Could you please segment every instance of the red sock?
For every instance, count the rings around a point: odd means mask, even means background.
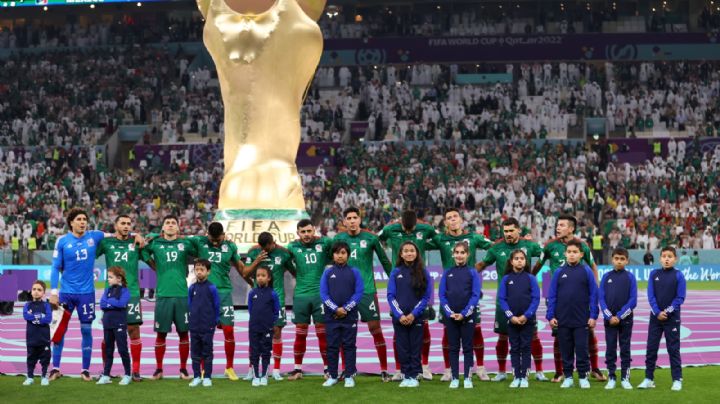
[[[429,356],[431,345],[431,337],[429,325],[428,321],[423,321],[423,344],[421,354],[421,364],[426,367],[429,363]]]
[[[179,347],[180,365],[180,369],[186,369],[188,360],[190,347],[189,342],[188,332],[178,332],[179,340]]]
[[[102,366],[104,370],[105,364],[105,350],[106,346],[104,338],[101,342],[101,354]]]
[[[375,346],[380,364],[381,371],[387,371],[387,350],[386,346],[385,339],[382,332],[382,328],[379,327],[370,331],[373,337]]]
[[[156,337],[155,346],[156,369],[163,369],[163,361],[166,349],[166,333],[157,333]]]
[[[308,326],[306,325],[302,326],[296,325],[295,341],[293,348],[294,357],[295,361],[294,362],[296,366],[301,366],[303,362],[304,356],[306,352],[306,341],[308,333]]]
[[[224,336],[224,344],[226,359],[226,369],[232,369],[234,366],[234,355],[236,344],[234,337],[234,331],[233,326],[229,325],[223,325],[222,328]]]
[[[396,372],[399,372],[401,368],[397,349],[397,343],[395,335],[393,335],[393,349],[394,357]]]
[[[599,368],[598,361],[598,340],[592,328],[589,333],[589,356],[591,364],[591,370],[597,369]]]
[[[481,327],[479,324],[476,324],[474,331],[473,340],[473,349],[475,353],[477,364],[477,366],[484,366],[484,340]]]
[[[315,325],[316,334],[318,341],[319,348],[323,363],[324,367],[327,368],[327,345],[326,334],[324,325],[320,324]]]
[[[130,338],[130,349],[132,365],[132,373],[140,373],[140,365],[142,349],[142,339],[139,338],[135,339]]]
[[[272,344],[272,348],[274,363],[273,370],[280,370],[282,354],[283,354],[283,348],[282,339],[273,339]]]
[[[441,345],[442,344],[443,359],[444,363],[444,367],[445,369],[449,369],[450,368],[449,359],[449,345],[448,341],[447,332],[444,328]]]
[[[531,353],[534,359],[536,370],[538,372],[543,372],[543,350],[542,343],[536,333],[531,343]]]
[[[509,349],[509,345],[507,335],[499,334],[498,340],[495,348],[499,370],[499,373],[505,373],[507,370],[507,358]]]
[[[561,375],[563,372],[563,368],[562,357],[559,346],[559,342],[557,337],[554,338],[553,349],[555,366],[556,374]]]

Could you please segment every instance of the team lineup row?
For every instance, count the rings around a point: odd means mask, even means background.
[[[377,235],[360,228],[361,219],[359,209],[349,208],[344,213],[345,232],[338,234],[334,240],[316,237],[312,223],[306,219],[298,224],[298,240],[284,248],[276,245],[271,234],[263,233],[243,263],[234,244],[225,240],[222,225],[212,222],[206,236],[179,237],[178,219],[171,216],[164,218],[162,236],[144,239],[140,236],[131,237],[132,220],[126,216],[117,217],[113,238],[87,229],[87,214],[73,209],[68,216],[69,234],[58,240],[54,256],[50,303],[67,308],[53,336],[53,367],[50,380],[61,377],[60,364],[65,327],[76,306],[81,325],[83,347],[92,345],[91,324],[94,318],[93,258],[105,254],[108,267],[122,267],[128,291],[127,322],[132,358],[132,377],[140,381],[139,364],[141,348],[138,325],[142,322],[137,274],[139,259],[144,261],[157,271],[157,298],[154,329],[157,334],[155,347],[157,366],[153,379],[162,378],[166,336],[174,323],[180,339],[181,378],[191,378],[186,369],[193,318],[186,281],[188,256],[208,261],[208,279],[218,296],[218,326],[224,333],[227,364],[226,375],[231,379],[238,379],[233,370],[234,340],[232,324],[234,316],[229,275],[233,267],[252,285],[259,286],[258,268],[266,268],[280,309],[272,329],[273,379],[283,380],[279,371],[282,354],[281,332],[285,322],[283,273],[289,270],[297,279],[293,307],[296,328],[295,367],[288,377],[295,380],[302,377],[302,363],[309,323],[314,322],[324,363],[327,367],[326,347],[334,317],[327,309],[334,307],[321,298],[321,281],[327,267],[339,263],[332,252],[334,243],[344,242],[347,247],[347,267],[357,269],[363,292],[352,307],[354,314],[367,324],[375,342],[383,381],[391,380],[387,370],[387,352],[380,322],[372,264],[376,254],[388,276],[409,265],[403,258],[401,246],[411,240],[418,262],[430,248],[440,250],[445,277],[453,268],[464,266],[480,271],[495,263],[499,271],[506,269],[511,276],[510,256],[518,249],[527,261],[527,272],[537,273],[546,260],[554,274],[560,268],[579,265],[589,272],[592,285],[597,288],[597,270],[587,245],[574,238],[575,220],[572,216],[560,216],[557,222],[557,237],[542,248],[536,243],[520,237],[520,226],[516,220],[508,219],[503,224],[504,238],[494,244],[481,235],[465,230],[462,218],[456,209],[445,212],[445,233],[439,233],[431,226],[418,222],[413,212],[404,212],[401,221],[387,226]],[[463,316],[463,327],[448,333],[448,323],[459,321],[444,307],[439,311],[446,326],[443,336],[443,354],[446,370],[441,380],[457,381],[457,350],[462,339],[466,366],[473,364],[473,350],[477,359],[476,373],[480,380],[490,380],[483,366],[484,343],[479,323],[470,316]],[[542,347],[533,322],[527,316],[520,322],[498,299],[494,331],[500,335],[496,348],[500,370],[494,381],[505,380],[508,343],[518,325],[533,324],[526,344],[535,359],[537,380],[546,380],[542,368]],[[421,353],[421,378],[432,379],[428,361],[430,342],[427,321],[422,314],[409,321],[388,297],[393,317],[402,326],[416,325],[420,333],[420,343],[408,345]],[[599,370],[594,321],[590,328],[586,323],[585,352],[589,353],[591,368],[577,370],[601,380],[606,379]],[[563,367],[561,338],[555,337],[555,382],[572,383],[572,361]],[[90,381],[89,368],[91,349],[83,349],[83,378]],[[407,357],[408,338],[394,342],[396,355]],[[466,247],[466,262],[459,264],[455,250],[459,242]],[[577,243],[578,261],[568,260],[566,248]],[[477,248],[488,250],[481,262],[474,262]],[[522,380],[522,368],[512,356],[517,380]],[[380,242],[386,242],[393,252],[391,261],[387,256]],[[560,307],[588,308],[593,305],[560,304]],[[532,271],[528,268],[532,257],[540,257]],[[389,292],[395,287],[395,279],[390,277]],[[392,378],[400,381],[407,370]],[[417,380],[415,375],[406,375],[406,380]],[[336,379],[329,368],[328,380]],[[513,351],[522,344],[515,339]],[[63,283],[57,291],[61,271]],[[504,278],[498,285],[502,292]],[[614,365],[610,377],[614,382]],[[395,363],[407,364],[400,358]],[[558,331],[564,328],[561,320]]]

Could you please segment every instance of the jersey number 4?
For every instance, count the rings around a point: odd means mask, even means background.
[[[119,261],[128,262],[128,253],[126,252],[114,252],[115,258],[114,256],[114,261],[117,262]]]

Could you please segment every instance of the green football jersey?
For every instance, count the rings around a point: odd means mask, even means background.
[[[418,223],[412,231],[406,233],[401,223],[395,223],[385,226],[378,234],[378,238],[390,247],[392,252],[390,259],[394,268],[400,251],[400,246],[407,241],[411,241],[417,245],[421,256],[424,260],[427,249],[427,245],[434,236],[438,234],[433,226],[423,223]]]
[[[134,238],[130,238],[123,240],[113,237],[105,237],[99,244],[96,250],[96,258],[105,255],[106,264],[108,268],[114,266],[118,266],[124,269],[126,275],[127,287],[131,297],[140,297],[139,278],[139,265],[141,250],[135,244]],[[108,284],[106,279],[105,287],[107,288]]]
[[[285,298],[284,277],[285,271],[295,272],[292,256],[286,248],[280,246],[276,246],[261,263],[261,265],[270,268],[272,275],[273,288],[278,297],[281,307],[285,307]],[[256,245],[249,250],[246,257],[245,265],[250,265],[263,251],[261,247]]]
[[[336,235],[334,239],[335,242],[344,241],[350,246],[350,255],[348,261],[349,266],[358,268],[363,279],[364,287],[364,294],[372,294],[376,293],[373,265],[373,255],[376,254],[385,272],[389,275],[392,269],[392,265],[385,252],[378,237],[370,231],[365,230],[361,230],[357,235],[351,235],[347,232],[342,232]]]
[[[437,249],[440,251],[443,269],[447,270],[455,266],[455,262],[452,255],[452,251],[455,245],[459,242],[465,242],[469,248],[468,266],[474,266],[476,262],[477,249],[488,249],[493,244],[481,234],[470,232],[465,232],[459,235],[455,236],[446,233],[436,234],[428,245],[428,250]]]
[[[317,238],[308,244],[304,244],[299,240],[295,240],[286,247],[292,256],[296,270],[296,283],[294,292],[295,296],[315,296],[319,295],[320,281],[322,275],[326,267],[332,263],[332,255],[331,250],[332,244],[332,240],[326,237]]]
[[[483,262],[488,266],[495,263],[497,272],[498,279],[502,278],[505,272],[506,266],[513,251],[520,249],[524,251],[530,261],[527,265],[531,265],[532,257],[542,257],[542,248],[538,243],[527,240],[521,239],[515,244],[509,244],[503,240],[497,242],[490,247],[483,259]],[[498,281],[498,288],[500,284]]]
[[[547,242],[543,250],[541,261],[542,263],[549,261],[549,267],[552,275],[559,268],[566,264],[565,252],[566,248],[566,244],[558,239],[552,239]],[[592,268],[595,263],[590,249],[586,242],[581,241],[583,256],[582,261],[583,261]]]
[[[187,239],[182,239],[168,240],[164,238],[154,238],[141,250],[141,256],[143,261],[147,262],[154,261],[157,275],[157,284],[156,295],[159,297],[188,297],[188,289],[186,280],[188,272],[188,257],[197,257],[197,252],[191,242]]]
[[[193,236],[188,238],[196,250],[200,259],[206,259],[211,262],[211,270],[208,279],[211,283],[215,285],[219,293],[232,293],[232,285],[230,279],[230,274],[236,262],[240,261],[236,244],[229,241],[225,240],[217,247],[205,236]]]

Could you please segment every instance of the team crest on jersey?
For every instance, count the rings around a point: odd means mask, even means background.
[[[133,244],[129,244],[128,246],[128,250],[131,251],[135,251],[135,245]]]
[[[361,240],[360,243],[360,247],[363,248],[367,248],[367,241],[365,240]]]
[[[179,251],[184,251],[184,244],[178,244],[177,248],[178,248]]]
[[[87,245],[91,247],[92,246],[94,246],[94,240],[92,239],[88,239],[87,241]]]
[[[282,260],[281,257],[275,257],[275,263],[276,265],[280,265]]]
[[[224,252],[228,252],[228,246],[224,244],[223,244],[221,248],[221,251]]]
[[[315,249],[317,252],[322,252],[323,250],[322,245],[317,245],[316,244]]]
[[[416,238],[419,240],[422,240],[423,239],[423,235],[422,232],[417,232],[416,234]]]

